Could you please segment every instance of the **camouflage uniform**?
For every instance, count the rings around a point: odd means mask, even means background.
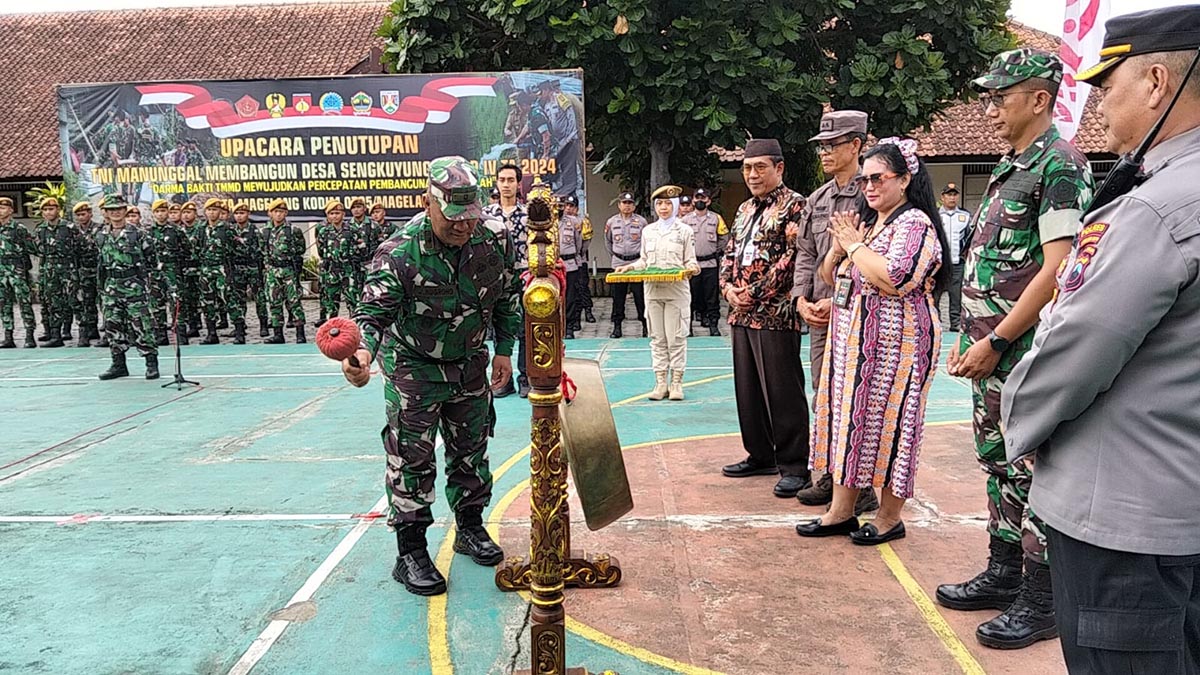
[[[80,247],[78,261],[78,283],[77,292],[72,295],[74,306],[74,317],[87,339],[98,339],[99,315],[99,293],[97,277],[98,259],[98,251],[96,239],[99,229],[93,223],[80,228]]]
[[[149,271],[156,266],[153,240],[139,229],[127,226],[118,232],[106,225],[97,235],[98,265],[106,333],[114,357],[124,354],[133,343],[143,357],[158,356],[151,312]]]
[[[73,307],[71,302],[72,292],[76,286],[79,252],[82,246],[79,231],[71,221],[59,219],[53,222],[43,221],[36,226],[34,237],[35,251],[41,258],[41,264],[39,268],[38,293],[42,308],[42,320],[51,345],[61,346],[61,335],[70,325]]]
[[[1075,236],[1081,215],[1092,196],[1093,182],[1087,159],[1052,126],[1018,156],[1012,150],[997,163],[974,220],[965,265],[963,292],[964,331],[960,336],[960,352],[975,342],[988,339],[989,333],[1009,314],[1028,285],[1043,267],[1042,244]],[[1021,545],[1027,558],[1046,562],[1044,524],[1028,508],[1028,492],[1032,478],[1026,466],[1008,463],[1000,427],[1001,390],[1016,364],[1031,348],[1035,331],[1034,327],[1012,340],[992,374],[973,383],[973,418],[975,450],[988,480],[989,534],[1010,543]],[[1015,50],[996,57],[1001,64],[1028,77],[1051,77],[1048,65],[1030,60],[1026,50]]]
[[[338,228],[326,221],[319,226],[317,232],[318,253],[321,259],[320,274],[320,304],[322,317],[329,318],[337,316],[342,300],[346,303],[348,313],[354,314],[359,297],[358,276],[366,250],[366,243],[359,228],[346,221]]]
[[[306,318],[302,306],[299,287],[305,248],[304,236],[300,229],[285,221],[282,225],[269,225],[264,234],[266,278],[266,285],[270,303],[269,323],[280,335],[284,324],[284,313],[285,303],[295,322],[299,336]]]
[[[180,225],[169,222],[165,225],[152,229],[158,262],[152,293],[157,296],[156,303],[156,324],[164,329],[173,325],[178,316],[183,316],[183,297],[185,293],[185,281],[186,268],[191,258],[191,244],[186,232]],[[186,344],[187,337],[181,328],[179,337],[181,342]],[[177,314],[177,301],[179,305]]]
[[[422,530],[431,523],[436,471],[434,444],[439,424],[446,441],[447,500],[456,513],[487,506],[493,485],[485,450],[495,421],[488,375],[487,326],[495,327],[497,355],[511,356],[519,329],[520,278],[513,272],[513,253],[502,222],[484,217],[464,246],[455,250],[436,238],[429,219],[424,213],[383,244],[373,259],[355,319],[363,329],[363,345],[382,360],[388,423],[382,433],[387,459],[386,483],[391,505],[389,523],[399,528],[408,524]],[[432,180],[442,184],[478,183],[467,161],[440,159],[431,163]],[[471,204],[442,206],[447,218],[480,217],[478,198]]]
[[[187,336],[196,337],[202,322],[200,316],[199,281],[200,272],[198,254],[198,245],[205,228],[204,221],[198,220],[189,226],[185,223],[181,225],[187,237],[189,252],[183,263],[183,291],[180,298],[181,302],[180,316],[184,318],[188,325]]]
[[[247,223],[244,227],[235,223],[231,225],[234,237],[232,257],[232,276],[229,293],[230,303],[238,306],[240,314],[244,317],[246,312],[246,304],[250,297],[255,298],[256,312],[262,329],[267,325],[267,305],[263,280],[264,267],[263,262],[264,244],[262,236],[255,224]]]
[[[28,230],[14,220],[0,224],[0,315],[7,338],[14,329],[14,307],[19,306],[26,336],[25,347],[37,347],[34,338],[35,319],[32,302],[29,273],[34,245],[32,238]],[[7,201],[11,207],[11,201],[1,197]]]
[[[372,243],[375,237],[374,224],[367,215],[360,220],[349,217],[345,222],[345,227],[356,229],[363,243],[358,261],[354,270],[354,287],[360,290],[363,286],[368,265],[376,248]],[[353,314],[353,307],[348,305],[348,310]]]
[[[206,224],[194,239],[195,254],[199,269],[198,285],[200,308],[208,334],[205,339],[206,344],[216,343],[216,325],[218,317],[227,310],[230,318],[236,324],[244,321],[244,306],[234,302],[228,292],[228,282],[234,248],[234,231],[225,221]]]

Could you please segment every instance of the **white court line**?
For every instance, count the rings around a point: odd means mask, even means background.
[[[345,558],[366,532],[376,519],[363,519],[352,529],[291,598],[285,608],[301,602],[308,602],[340,562]],[[271,621],[229,671],[229,675],[246,675],[252,670],[283,633],[292,621],[276,619]],[[387,497],[383,496],[377,501],[370,511],[375,513],[387,505]]]

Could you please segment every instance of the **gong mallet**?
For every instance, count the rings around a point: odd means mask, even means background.
[[[321,353],[333,360],[340,362],[348,359],[351,366],[357,368],[361,367],[356,355],[360,345],[361,334],[357,324],[348,318],[340,317],[335,317],[326,321],[318,330],[316,337],[316,343]]]

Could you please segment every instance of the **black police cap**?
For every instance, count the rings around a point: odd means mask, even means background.
[[[1075,80],[1086,82],[1096,81],[1127,57],[1142,54],[1173,51],[1194,50],[1200,47],[1200,5],[1188,5],[1144,11],[1113,17],[1107,21],[1105,36],[1100,53],[1100,62],[1076,75]]]

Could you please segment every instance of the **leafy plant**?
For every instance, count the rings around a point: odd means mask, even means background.
[[[67,191],[65,183],[54,183],[47,181],[44,185],[34,187],[24,193],[27,198],[25,205],[27,212],[31,214],[36,213],[40,210],[42,202],[48,198],[55,198],[63,208],[70,208],[66,201]]]

